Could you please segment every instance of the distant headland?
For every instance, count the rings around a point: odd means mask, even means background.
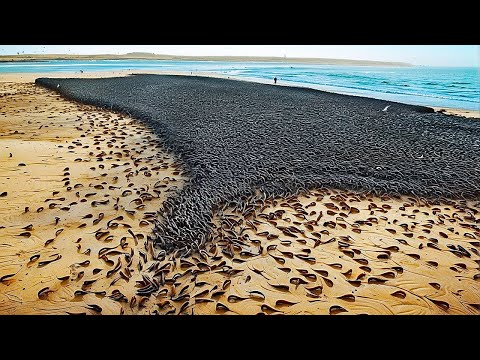
[[[126,60],[130,59],[135,60],[162,60],[195,61],[220,61],[243,62],[277,62],[303,64],[336,65],[355,66],[397,66],[408,67],[414,65],[403,62],[392,62],[363,60],[343,59],[321,58],[280,57],[267,57],[261,56],[257,57],[249,56],[188,56],[174,55],[156,54],[144,52],[134,52],[125,54],[106,54],[84,55],[60,54],[29,54],[7,55],[0,55],[0,62],[21,62],[59,60]]]

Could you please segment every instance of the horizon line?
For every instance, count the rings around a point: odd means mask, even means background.
[[[296,57],[280,56],[254,56],[222,55],[182,55],[160,54],[145,52],[130,52],[122,54],[77,54],[55,53],[12,54],[4,54],[0,55],[0,62],[10,61],[45,60],[50,58],[50,60],[61,59],[84,59],[89,58],[120,59],[182,60],[195,60],[202,61],[226,59],[224,60],[250,61],[254,60],[264,62],[271,62],[275,61],[282,62],[296,62],[313,64],[340,63],[351,63],[351,65],[380,65],[408,67],[417,66],[426,66],[424,65],[417,65],[405,62],[397,61],[366,60],[360,59],[336,58]]]

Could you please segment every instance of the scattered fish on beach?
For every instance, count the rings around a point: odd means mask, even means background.
[[[24,135],[14,138],[0,137],[1,145],[15,150],[15,156],[2,162],[0,188],[8,191],[0,191],[0,244],[0,314],[22,314],[88,313],[117,314],[124,310],[117,303],[105,296],[116,289],[123,290],[124,281],[134,284],[141,277],[136,267],[141,258],[139,248],[143,248],[156,218],[155,214],[168,193],[158,185],[171,183],[181,188],[183,181],[182,169],[171,154],[161,151],[157,138],[148,129],[131,119],[87,106],[75,104],[62,100],[56,95],[30,84],[4,84],[11,90],[16,89],[15,94],[1,99],[4,115],[0,117],[0,136],[23,128]],[[18,173],[16,157],[27,164],[28,172]],[[25,117],[38,126],[25,127]],[[126,294],[134,296],[136,289],[132,286]],[[133,216],[127,215],[131,209],[136,209]],[[18,301],[12,301],[14,295]]]
[[[160,249],[184,257],[203,248],[212,238],[212,215],[230,204],[245,210],[245,199],[253,196],[255,201],[262,201],[278,196],[287,197],[309,189],[326,187],[368,192],[377,196],[409,194],[416,197],[439,198],[474,198],[480,196],[480,157],[475,145],[480,132],[480,122],[443,115],[430,108],[301,88],[293,88],[215,78],[159,75],[137,75],[128,77],[93,79],[61,79],[39,78],[35,83],[57,91],[55,85],[61,84],[59,92],[67,98],[136,116],[151,127],[162,140],[163,146],[182,160],[189,178],[179,193],[167,199],[161,210],[162,219],[154,229],[155,244]]]
[[[318,121],[314,109],[291,109],[315,115],[315,121],[290,123],[291,135],[279,133],[270,140],[259,132],[265,124],[233,121],[232,106],[241,108],[241,103],[221,104],[226,123],[232,121],[232,129],[246,128],[227,141],[222,129],[210,125],[214,120],[198,109],[194,124],[183,123],[195,134],[194,145],[188,146],[189,136],[171,125],[174,120],[182,121],[183,104],[176,113],[159,112],[159,118],[164,117],[165,133],[155,134],[155,121],[129,110],[142,121],[105,109],[67,101],[55,93],[32,84],[3,84],[12,94],[0,99],[3,113],[0,117],[0,141],[7,151],[1,172],[0,193],[7,192],[0,200],[0,314],[333,314],[478,314],[480,310],[480,216],[480,203],[474,197],[476,167],[455,190],[450,171],[464,175],[472,159],[459,156],[479,127],[470,120],[447,117],[450,124],[466,138],[452,137],[440,114],[423,113],[392,104],[387,113],[381,112],[385,105],[366,108],[362,116],[393,116],[394,128],[401,133],[375,140],[376,132],[362,134],[371,138],[369,143],[352,142],[344,155],[325,141],[337,133],[346,136],[345,121]],[[439,176],[438,190],[447,192],[434,199],[428,191],[437,177],[396,179],[393,167],[377,162],[388,143],[406,132],[414,139],[417,128],[431,124],[446,131],[443,135],[430,134],[426,139],[437,147],[418,148],[423,154],[414,153],[398,166],[407,175],[430,170]],[[372,172],[372,178],[356,184],[357,173],[348,174],[339,164],[347,164],[356,151],[367,151],[373,143],[381,144],[363,170]],[[421,190],[417,195],[396,193],[387,184],[396,182]],[[313,138],[301,137],[306,143],[290,145],[289,138],[311,131]],[[310,180],[331,165],[329,175],[318,184]],[[413,162],[421,155],[433,162],[424,169]],[[360,188],[378,180],[386,190]],[[220,152],[238,156],[224,165]],[[279,115],[274,111],[267,123],[275,127]],[[253,107],[262,92],[249,94]],[[321,144],[321,156],[310,160],[316,153],[315,144]],[[166,140],[168,133],[178,142],[176,146]],[[25,128],[25,113],[34,126]],[[225,188],[213,187],[215,176]],[[162,245],[161,234],[173,237]],[[187,233],[180,247],[172,245]],[[345,140],[334,138],[333,143],[340,146]],[[188,97],[180,92],[176,103]],[[432,152],[445,156],[441,163]],[[465,199],[457,192],[466,187]],[[15,149],[13,158],[8,157],[9,149]],[[421,122],[414,126],[404,119]],[[382,131],[380,120],[374,130]],[[346,189],[334,189],[341,182]],[[19,161],[28,165],[18,169]],[[442,163],[448,170],[437,169]],[[189,151],[206,151],[203,155]],[[413,171],[405,170],[409,162]],[[277,182],[272,178],[282,173]],[[282,104],[273,98],[276,107]]]

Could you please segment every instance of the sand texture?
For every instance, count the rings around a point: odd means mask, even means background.
[[[181,258],[180,251],[165,253],[151,241],[159,209],[163,209],[169,196],[177,198],[191,178],[191,171],[172,153],[165,150],[164,143],[151,129],[127,116],[62,99],[55,93],[32,84],[1,83],[0,91],[0,314],[333,314],[480,314],[480,204],[474,200],[451,200],[435,201],[403,195],[399,198],[323,188],[302,191],[298,194],[264,199],[258,191],[217,208],[211,220],[211,240],[199,251]]]
[[[434,113],[434,109],[373,99],[329,93],[310,89],[285,87],[213,78],[181,76],[137,75],[129,77],[98,79],[37,79],[37,83],[55,90],[70,98],[83,102],[125,112],[148,123],[165,143],[165,147],[179,156],[185,165],[189,179],[182,191],[162,209],[164,220],[155,230],[156,244],[163,250],[181,249],[184,256],[203,247],[211,238],[211,217],[221,206],[248,197],[268,198],[274,196],[288,196],[306,189],[328,187],[372,192],[377,195],[387,194],[435,197],[474,198],[480,195],[479,122]]]
[[[182,176],[171,156],[159,150],[155,135],[133,120],[93,108],[60,100],[59,96],[31,84],[2,84],[0,92],[0,142],[1,146],[0,189],[0,314],[42,313],[46,314],[96,312],[96,303],[107,314],[118,314],[121,310],[119,303],[111,298],[120,290],[130,297],[135,294],[134,282],[140,279],[139,270],[142,257],[147,251],[144,244],[163,199],[182,184]],[[131,284],[130,290],[124,290],[124,284]]]
[[[435,111],[448,115],[453,116],[462,116],[468,118],[473,118],[480,119],[480,109],[475,111],[475,110],[458,109],[446,108],[434,107]]]

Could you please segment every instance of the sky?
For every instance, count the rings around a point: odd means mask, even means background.
[[[10,55],[18,53],[31,54],[45,53],[52,54],[122,54],[130,52],[149,52],[159,54],[210,56],[214,55],[227,56],[257,56],[300,57],[334,58],[347,59],[408,62],[415,65],[434,66],[471,66],[480,67],[480,45],[475,45],[0,45],[0,55]]]

